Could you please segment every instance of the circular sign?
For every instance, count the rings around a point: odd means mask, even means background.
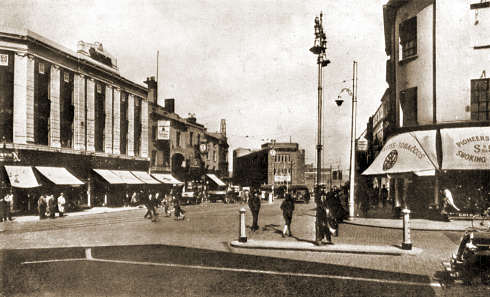
[[[274,157],[276,154],[276,150],[272,149],[270,151],[270,155]]]
[[[386,157],[383,164],[383,170],[386,170],[384,171],[391,169],[396,163],[398,158],[398,154],[397,150],[392,150]]]

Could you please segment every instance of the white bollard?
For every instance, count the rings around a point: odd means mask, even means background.
[[[409,218],[410,210],[406,208],[401,211],[403,215],[403,236],[402,249],[406,250],[410,250],[412,249],[412,245],[410,237],[410,222]]]
[[[241,207],[239,211],[239,242],[247,242],[246,230],[245,219],[245,215],[246,211],[245,208]]]

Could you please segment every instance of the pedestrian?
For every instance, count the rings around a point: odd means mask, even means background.
[[[48,205],[48,206],[50,209],[50,218],[54,219],[55,217],[57,205],[56,199],[53,194],[50,195],[50,199]]]
[[[138,202],[137,195],[137,194],[134,190],[131,198],[130,205],[134,207],[135,205],[136,207]]]
[[[144,216],[144,218],[148,218],[152,220],[153,222],[154,218],[152,207],[153,201],[151,192],[149,192],[147,196],[145,195],[143,195],[143,203],[147,210]]]
[[[11,188],[10,191],[6,194],[4,199],[5,201],[5,219],[7,219],[11,221],[13,220],[11,213],[11,209],[13,202],[13,197],[14,199],[13,193]]]
[[[58,208],[59,216],[59,217],[63,217],[64,216],[66,200],[62,191],[57,199]]]
[[[388,189],[387,191],[386,186],[384,183],[381,190],[381,197],[383,208],[385,207],[388,199]]]
[[[45,194],[41,194],[38,200],[38,207],[39,219],[45,219],[46,217],[47,202]]]
[[[251,230],[255,232],[259,229],[258,222],[258,218],[260,210],[261,204],[261,202],[257,191],[253,190],[251,197],[248,200],[248,204],[252,214],[253,218],[253,223],[251,229]]]
[[[184,220],[185,218],[185,214],[184,216],[185,211],[181,208],[180,201],[179,199],[176,199],[174,203],[174,214],[176,218],[176,220]]]
[[[451,221],[449,218],[449,214],[452,208],[458,211],[460,211],[460,210],[455,204],[451,193],[449,189],[448,190],[447,188],[442,191],[441,192],[443,196],[442,200],[441,201],[442,204],[441,209],[441,215],[445,221]]]
[[[317,203],[316,214],[317,219],[316,230],[316,239],[315,245],[321,245],[324,238],[327,238],[326,244],[333,244],[331,237],[334,232],[335,234],[335,229],[332,227],[330,222],[331,218],[331,214],[328,208],[327,203],[327,198],[326,194],[322,191],[320,195],[320,199],[315,203]]]
[[[6,211],[6,207],[5,196],[2,194],[0,194],[0,222],[6,221],[7,220]]]
[[[282,202],[280,207],[283,213],[283,217],[285,222],[283,230],[282,237],[284,237],[287,235],[291,237],[292,236],[291,229],[291,223],[294,210],[295,206],[294,205],[294,200],[293,200],[291,195],[289,193],[286,195],[286,199]]]

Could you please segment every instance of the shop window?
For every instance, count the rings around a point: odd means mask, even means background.
[[[490,79],[478,79],[474,80],[471,80],[471,120],[481,121],[490,120]]]
[[[417,18],[413,17],[399,24],[399,33],[401,50],[402,54],[401,56],[403,60],[417,55]]]
[[[14,54],[10,52],[4,51],[0,51],[0,141],[13,142],[13,101],[14,73],[14,66],[13,64]]]
[[[400,102],[402,111],[403,119],[403,126],[417,126],[417,87],[413,88],[407,89],[400,92]]]

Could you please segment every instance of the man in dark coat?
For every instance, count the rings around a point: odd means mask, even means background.
[[[251,198],[249,198],[248,203],[250,209],[253,217],[253,223],[251,229],[254,232],[259,229],[258,222],[258,218],[261,205],[261,202],[257,191],[254,190],[252,196],[251,194]]]
[[[329,221],[331,220],[331,213],[329,209],[328,209],[326,193],[322,192],[320,195],[320,198],[317,202],[316,214],[317,218],[316,233],[316,237],[317,241],[314,243],[317,245],[321,245],[322,240],[326,237],[327,241],[326,244],[332,244],[331,236],[335,231],[330,225]]]
[[[291,229],[291,224],[294,208],[294,200],[293,200],[291,195],[289,193],[286,195],[286,199],[282,202],[280,207],[282,210],[285,223],[282,235],[282,238],[286,236],[287,233],[290,237],[292,236]]]
[[[46,216],[46,211],[47,205],[46,198],[44,194],[41,194],[38,200],[38,207],[39,219],[44,219]]]

